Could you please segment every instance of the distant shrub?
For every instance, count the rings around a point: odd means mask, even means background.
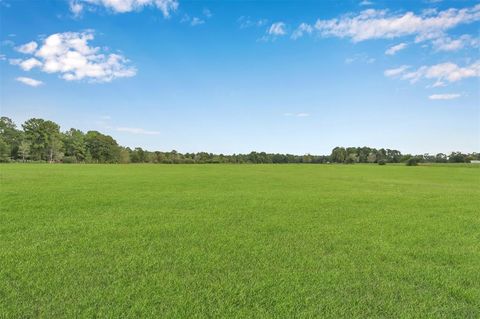
[[[345,161],[346,164],[353,164],[355,163],[355,159],[351,157],[348,157]]]
[[[417,159],[413,157],[411,158],[406,161],[406,165],[409,166],[417,166],[418,164],[418,159]]]
[[[378,161],[378,165],[386,165],[386,160],[382,159]]]
[[[72,163],[77,163],[77,160],[75,156],[64,156],[62,160],[64,162],[62,163],[74,164]]]

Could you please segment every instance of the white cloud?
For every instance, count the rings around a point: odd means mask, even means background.
[[[407,45],[406,43],[400,43],[398,44],[393,46],[387,49],[385,52],[386,55],[394,55],[399,51],[404,49],[408,46]]]
[[[388,77],[395,77],[399,75],[404,73],[409,67],[408,65],[403,65],[397,68],[392,69],[388,69],[384,71],[384,75]]]
[[[191,25],[191,26],[195,26],[200,25],[205,23],[205,20],[202,19],[197,17],[191,17],[187,14],[186,13],[180,21],[182,23],[187,23]]]
[[[282,36],[286,34],[286,27],[285,23],[281,22],[276,22],[271,25],[267,31],[267,34],[274,36]]]
[[[21,69],[25,71],[29,71],[33,68],[42,66],[42,63],[38,60],[35,58],[30,58],[25,60],[17,59],[11,59],[9,60],[10,64],[14,65],[18,65]]]
[[[32,54],[37,49],[38,45],[36,42],[32,41],[30,42],[15,48],[15,50],[21,53],[28,54]]]
[[[190,23],[193,26],[200,25],[205,23],[205,21],[197,17],[193,17]]]
[[[362,6],[368,6],[373,5],[373,2],[366,0],[364,0],[360,2],[359,5]]]
[[[157,131],[150,131],[140,128],[121,127],[118,127],[114,129],[116,130],[116,131],[129,133],[133,134],[148,135],[158,135],[161,133]]]
[[[36,51],[31,53],[35,56],[25,60],[13,59],[9,63],[19,65],[23,70],[28,71],[35,67],[39,67],[43,72],[50,73],[60,73],[62,78],[68,81],[84,79],[95,82],[109,82],[114,79],[125,77],[133,77],[136,73],[136,69],[128,65],[128,60],[122,55],[113,53],[109,54],[103,53],[99,47],[89,46],[88,42],[94,39],[93,32],[74,33],[76,32],[66,32],[53,34],[47,37]]]
[[[4,54],[0,54],[0,61],[5,61],[7,59],[5,55]]]
[[[283,115],[287,117],[309,117],[310,115],[309,113],[301,112],[297,113],[284,113]]]
[[[237,23],[239,24],[241,30],[242,29],[253,27],[260,27],[265,26],[268,22],[268,20],[266,19],[262,19],[252,20],[250,17],[242,16],[237,19]]]
[[[407,12],[403,14],[393,14],[386,10],[379,10],[371,9],[365,10],[356,15],[349,14],[343,16],[338,19],[322,20],[317,20],[315,27],[322,36],[332,36],[344,38],[350,38],[354,42],[358,42],[370,39],[388,39],[410,35],[416,35],[416,42],[440,37],[447,30],[462,24],[474,22],[480,20],[480,3],[473,7],[461,9],[449,9],[433,14],[428,15],[424,14],[417,15],[411,12]]]
[[[76,17],[80,16],[83,11],[84,7],[83,4],[75,0],[71,0],[69,4],[70,11],[72,12],[75,17]]]
[[[208,18],[210,18],[214,15],[212,13],[208,8],[204,8],[202,11],[203,15]]]
[[[81,3],[76,0],[71,0],[69,4],[69,6],[70,10],[75,17],[79,17],[83,11],[84,7],[82,3]]]
[[[294,31],[292,34],[292,39],[297,39],[301,37],[305,34],[311,34],[313,31],[314,30],[312,26],[308,24],[304,23],[301,23]]]
[[[33,79],[28,77],[17,77],[16,80],[17,81],[29,86],[36,87],[37,87],[43,84],[43,82],[38,80]]]
[[[468,46],[476,48],[480,47],[480,40],[465,34],[456,39],[453,39],[447,36],[440,37],[436,39],[432,40],[432,44],[435,50],[440,51],[456,51]]]
[[[455,93],[451,94],[434,94],[429,96],[428,98],[431,100],[448,100],[455,99],[461,97],[461,94],[458,94]]]
[[[296,116],[299,117],[307,117],[311,115],[309,113],[305,113],[301,112],[302,113],[297,113]]]
[[[369,57],[368,55],[364,54],[357,54],[352,57],[346,58],[345,61],[346,64],[350,64],[354,62],[357,62],[369,64],[373,63],[376,61],[375,58]]]
[[[169,17],[172,12],[176,11],[179,5],[178,0],[78,0],[77,4],[83,3],[86,5],[93,5],[102,6],[115,13],[122,13],[140,10],[148,6],[153,6],[159,9],[163,13],[164,17]],[[71,11],[75,14],[73,10]]]
[[[415,83],[421,79],[436,80],[432,87],[444,86],[448,82],[456,82],[466,78],[475,77],[480,77],[480,60],[479,60],[465,67],[461,67],[454,63],[450,62],[443,63],[430,66],[423,66],[414,71],[406,72],[407,68],[400,68],[388,70],[384,72],[385,75],[391,77],[400,77],[401,79],[410,81],[411,83]]]

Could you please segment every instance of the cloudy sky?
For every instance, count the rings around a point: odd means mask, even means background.
[[[32,116],[54,120],[65,130],[71,127],[87,130],[98,130],[111,135],[124,146],[139,146],[152,150],[204,151],[226,153],[257,151],[326,154],[336,145],[386,147],[414,153],[462,151],[480,151],[480,1],[427,0],[405,1],[356,0],[334,1],[225,1],[123,0],[28,1],[0,0],[0,100],[1,114],[21,123]]]

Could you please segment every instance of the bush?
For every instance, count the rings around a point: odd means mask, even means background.
[[[77,163],[77,160],[75,156],[64,156],[63,159],[63,163],[69,163],[69,164],[73,163]]]
[[[351,157],[348,157],[345,161],[346,164],[353,164],[355,163],[355,159]]]
[[[386,160],[382,159],[378,161],[378,165],[386,165]]]
[[[417,159],[413,157],[411,158],[406,161],[406,165],[409,166],[417,166],[418,164],[418,159]]]

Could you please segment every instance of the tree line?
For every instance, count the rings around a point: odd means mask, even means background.
[[[80,130],[72,128],[62,133],[59,125],[53,121],[36,118],[29,119],[18,128],[14,122],[8,117],[0,117],[0,162],[39,162],[62,163],[154,163],[177,164],[214,163],[313,163],[319,164],[324,163],[380,163],[378,164],[407,162],[458,163],[464,163],[473,160],[480,160],[480,153],[465,154],[460,152],[454,152],[448,155],[441,153],[434,155],[426,154],[420,155],[402,154],[399,150],[385,149],[378,149],[367,147],[335,147],[329,155],[309,155],[276,154],[261,152],[252,152],[248,154],[238,154],[228,155],[203,152],[182,154],[174,150],[168,152],[156,151],[148,151],[138,147],[133,149],[119,145],[114,138],[97,131],[89,131],[85,133]]]

